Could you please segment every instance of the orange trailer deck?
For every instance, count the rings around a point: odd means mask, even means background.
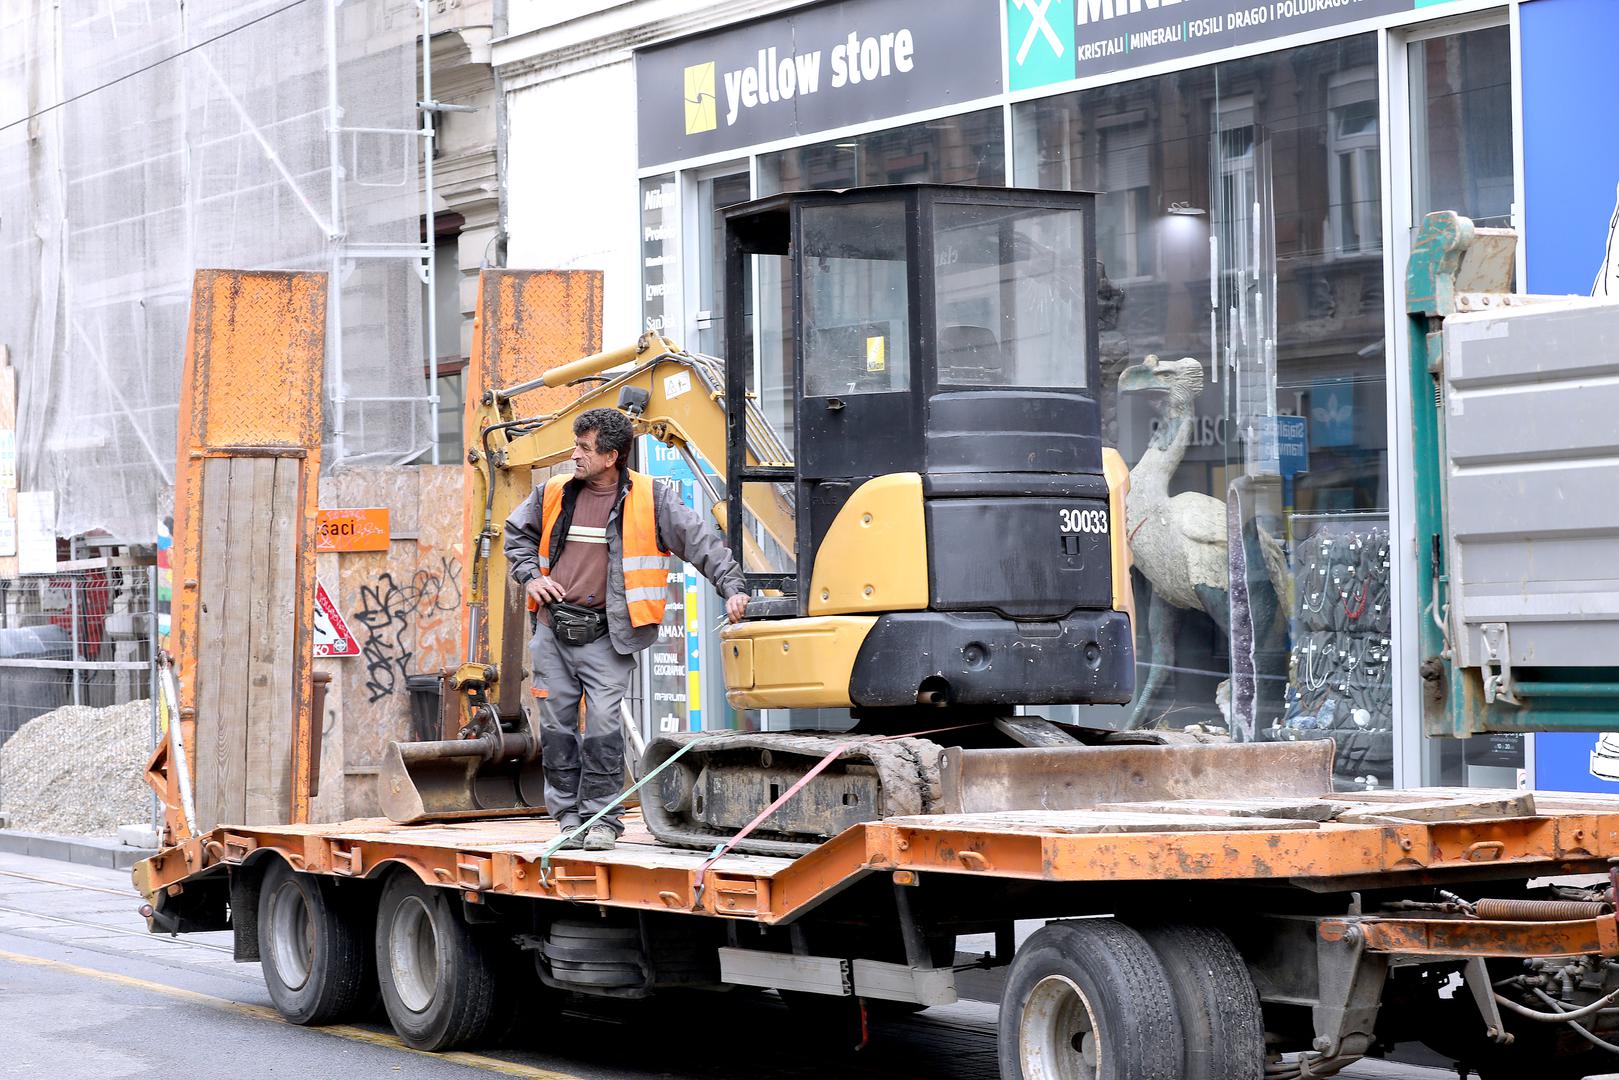
[[[1583,1076],[1596,1049],[1556,1041],[1569,1015],[1592,1040],[1619,1027],[1619,945],[1610,863],[1619,862],[1619,797],[1563,797],[1511,791],[1423,789],[1304,797],[1179,798],[1068,809],[897,817],[856,826],[797,857],[712,853],[657,844],[634,813],[615,851],[550,850],[560,832],[551,820],[513,817],[410,826],[380,820],[214,829],[134,867],[154,933],[233,928],[238,959],[261,959],[276,1007],[296,1023],[325,1023],[349,1014],[379,980],[396,1032],[427,1050],[478,1042],[497,1021],[496,1001],[539,1003],[560,992],[637,998],[674,989],[776,988],[830,1039],[863,1029],[865,1002],[887,999],[922,1007],[956,1000],[956,935],[994,932],[997,948],[975,966],[1009,966],[1001,1010],[1002,1077],[1062,1077],[1039,1064],[1084,1036],[1080,1000],[1118,1032],[1180,1031],[1186,1046],[1213,1045],[1234,1075],[1290,1080],[1326,1075],[1387,1044],[1415,1039],[1513,1078],[1550,1060]],[[1113,984],[1110,963],[1150,964],[1155,982]],[[1018,945],[1015,920],[1056,919]],[[1475,1003],[1439,992],[1460,979]],[[1239,1039],[1224,1019],[1233,1009],[1244,1018]]]
[[[1317,893],[1484,878],[1511,880],[1606,872],[1619,854],[1619,797],[1560,797],[1467,789],[1417,789],[1382,793],[1329,794],[1317,800],[1243,799],[1121,804],[1094,810],[1028,811],[897,818],[856,826],[797,859],[727,853],[697,877],[709,853],[661,846],[632,814],[619,848],[609,852],[561,851],[542,861],[559,828],[546,818],[511,818],[431,825],[400,825],[378,818],[327,824],[218,828],[136,866],[135,885],[150,898],[210,869],[241,864],[256,853],[275,852],[297,870],[340,877],[371,877],[388,865],[405,866],[427,883],[457,889],[472,903],[500,895],[788,923],[861,878],[877,873],[959,875],[1054,883],[1117,882],[1234,882],[1291,884]]]

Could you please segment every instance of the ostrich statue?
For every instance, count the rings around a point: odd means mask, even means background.
[[[1151,354],[1142,362],[1123,370],[1117,383],[1120,394],[1155,390],[1167,394],[1162,423],[1130,473],[1130,488],[1126,503],[1126,522],[1133,563],[1153,586],[1148,616],[1151,653],[1145,679],[1139,689],[1127,724],[1132,729],[1148,723],[1152,701],[1174,661],[1176,634],[1183,610],[1203,611],[1230,636],[1226,506],[1222,500],[1195,491],[1169,496],[1169,482],[1182,461],[1191,438],[1195,399],[1205,384],[1202,363],[1191,357],[1166,362]]]

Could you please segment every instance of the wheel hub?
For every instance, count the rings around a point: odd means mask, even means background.
[[[1098,1080],[1101,1054],[1100,1034],[1094,1011],[1085,994],[1073,980],[1054,973],[1037,983],[1027,998],[1019,1025],[1019,1049],[1023,1080]]]
[[[438,969],[438,953],[436,932],[430,912],[419,897],[411,896],[403,899],[394,911],[389,928],[389,967],[393,984],[403,1004],[414,1013],[424,1012],[435,998]]]
[[[288,879],[282,882],[271,895],[269,909],[274,964],[276,973],[288,990],[299,991],[308,981],[313,962],[314,946],[314,927],[305,898],[296,881]]]

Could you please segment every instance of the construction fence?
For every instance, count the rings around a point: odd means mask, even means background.
[[[123,556],[77,562],[51,573],[0,580],[0,813],[7,827],[32,832],[110,836],[120,824],[152,823],[156,802],[141,778],[159,734],[152,690],[157,629],[157,567],[134,558]]]

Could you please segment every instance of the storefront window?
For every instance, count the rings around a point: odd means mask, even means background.
[[[799,190],[832,189],[912,183],[971,184],[985,186],[1005,185],[1004,126],[1000,109],[984,110],[761,155],[758,160],[760,195]]]
[[[1225,729],[1240,742],[1332,737],[1338,744],[1336,780],[1343,787],[1389,786],[1393,779],[1385,359],[1376,43],[1363,36],[1019,104],[1012,115],[1016,185],[1100,190],[1095,227],[1103,275],[1098,300],[1104,438],[1132,465],[1132,489],[1127,514],[1137,597],[1138,695],[1129,708],[1084,710],[1087,725]]]
[[[1515,187],[1510,83],[1511,73],[1509,27],[1499,26],[1411,43],[1409,47],[1411,90],[1413,199],[1416,223],[1431,211],[1454,210],[1484,226],[1509,226]]]

